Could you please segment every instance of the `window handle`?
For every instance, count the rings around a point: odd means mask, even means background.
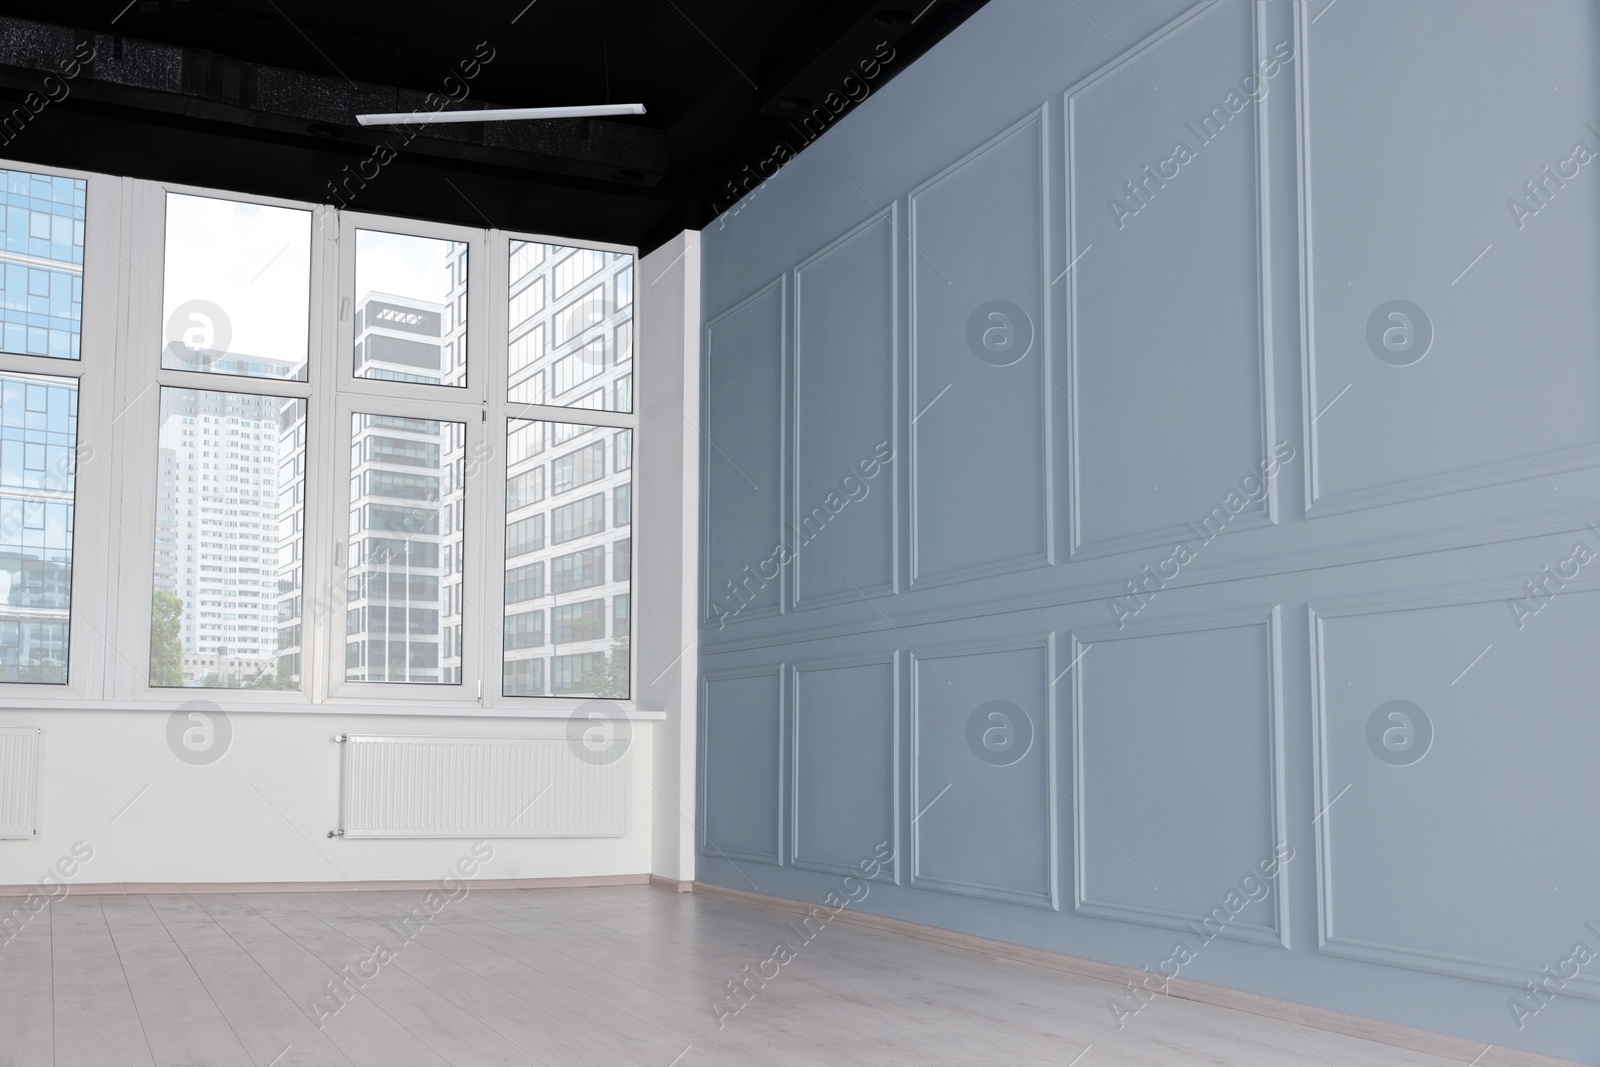
[[[338,567],[345,567],[345,541],[336,541],[334,548],[334,565]]]
[[[339,318],[340,321],[348,321],[350,308],[350,297],[343,297],[341,300]]]

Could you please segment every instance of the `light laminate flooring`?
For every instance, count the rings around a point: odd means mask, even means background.
[[[1106,1003],[1118,987],[1044,968],[836,922],[802,945],[781,912],[743,904],[640,887],[597,889],[472,890],[408,940],[393,925],[424,900],[421,892],[152,895],[71,895],[37,914],[0,953],[0,1067],[476,1067],[480,1065],[703,1067],[730,1065],[973,1065],[1315,1067],[1446,1067],[1451,1061],[1281,1021],[1176,999],[1158,999],[1117,1030]],[[718,1020],[711,1005],[735,1006],[725,984],[745,979],[781,940],[799,948],[736,1014]],[[342,1006],[327,988],[352,974]]]

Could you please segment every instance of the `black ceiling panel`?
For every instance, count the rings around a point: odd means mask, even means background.
[[[682,229],[702,226],[783,159],[779,144],[797,151],[975,11],[985,0],[517,0],[505,4],[280,0],[31,0],[0,4],[0,158],[346,205],[353,209],[634,244],[650,249]],[[410,127],[359,127],[356,113],[489,106],[521,107],[643,102],[649,111],[642,117]]]

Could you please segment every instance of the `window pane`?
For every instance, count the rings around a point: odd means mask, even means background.
[[[0,195],[3,199],[0,222],[0,306],[3,310],[0,345],[5,352],[70,359],[80,358],[86,190],[85,180],[0,169]]]
[[[354,376],[364,378],[463,387],[467,381],[467,353],[468,247],[467,243],[357,229],[355,287],[357,300],[354,321]]]
[[[154,574],[149,681],[152,686],[298,689],[300,683],[306,400],[296,398],[165,388],[161,389]]]
[[[67,683],[77,436],[77,380],[6,375],[0,377],[0,682]]]
[[[530,659],[507,659],[503,666],[502,692],[506,695],[525,696],[539,696],[545,694],[544,683],[544,661],[541,657]]]
[[[510,254],[509,328],[509,399],[513,402],[631,412],[633,257],[624,253],[513,241]]]
[[[311,211],[173,193],[166,197],[162,366],[166,368],[273,379],[306,380],[309,330]]]
[[[352,491],[346,625],[346,680],[355,681],[461,684],[461,555],[463,546],[465,423],[355,414],[352,419]]]
[[[629,602],[631,578],[631,539],[608,536],[618,494],[631,494],[631,465],[626,459],[619,465],[609,454],[631,440],[610,427],[526,420],[508,420],[507,525],[502,692],[508,696],[567,695],[624,698],[629,695]],[[560,448],[532,449],[518,442],[562,440]],[[630,517],[623,504],[624,526]]]

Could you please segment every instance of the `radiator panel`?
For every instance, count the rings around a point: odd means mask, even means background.
[[[350,838],[616,837],[625,831],[627,756],[608,763],[582,759],[564,738],[519,739],[349,735],[343,746],[341,829]]]
[[[38,765],[40,729],[36,727],[0,727],[0,839],[32,838],[37,832]]]

